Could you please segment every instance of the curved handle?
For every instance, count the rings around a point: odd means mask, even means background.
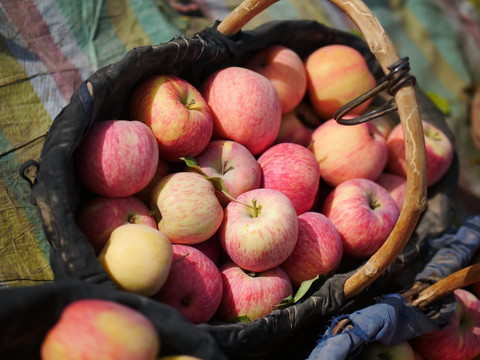
[[[426,161],[424,135],[413,85],[410,84],[399,89],[395,94],[395,100],[398,107],[398,112],[405,137],[405,153],[407,164],[407,185],[404,203],[395,227],[382,247],[353,275],[346,282],[344,286],[345,298],[350,298],[358,294],[377,279],[398,256],[409,240],[427,203],[426,188]],[[347,14],[357,26],[362,33],[372,53],[377,59],[385,74],[389,73],[389,66],[401,60],[391,40],[371,10],[360,0],[328,0]],[[278,0],[245,0],[218,25],[217,29],[227,36],[236,34],[250,19]]]
[[[353,275],[347,280],[344,286],[345,297],[350,298],[358,294],[380,276],[387,267],[395,260],[410,238],[422,213],[425,209],[427,200],[426,191],[426,161],[424,135],[413,85],[411,84],[399,89],[395,95],[399,115],[405,137],[405,153],[407,164],[407,186],[404,204],[402,208],[397,222],[389,237],[380,249]],[[383,69],[384,73],[388,74],[390,65],[400,60],[394,45],[377,19],[368,7],[360,0],[343,1],[339,0],[329,0],[345,12],[354,22],[362,33],[372,52]]]

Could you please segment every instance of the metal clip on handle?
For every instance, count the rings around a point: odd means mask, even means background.
[[[364,114],[351,119],[344,119],[342,118],[355,108],[369,99],[386,89],[389,94],[393,96],[402,86],[409,84],[416,85],[416,78],[409,74],[410,66],[408,57],[404,57],[388,67],[391,70],[390,73],[383,77],[383,81],[379,85],[346,104],[337,110],[333,116],[337,123],[344,125],[355,125],[372,120],[383,115],[397,110],[394,98],[389,99],[386,103],[376,109]]]

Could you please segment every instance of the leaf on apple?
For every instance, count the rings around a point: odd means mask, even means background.
[[[216,190],[221,192],[231,199],[234,200],[233,196],[230,194],[222,178],[216,177],[210,177],[206,174],[204,172],[200,166],[199,167],[195,159],[191,157],[181,157],[180,159],[184,161],[187,166],[206,178],[213,185]]]
[[[324,283],[326,279],[326,275],[318,274],[317,276],[311,279],[303,281],[300,285],[297,291],[294,296],[291,295],[283,299],[276,307],[278,309],[282,309],[294,304],[301,300],[314,284],[316,285],[320,285]]]

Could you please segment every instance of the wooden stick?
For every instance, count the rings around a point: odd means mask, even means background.
[[[399,218],[392,232],[382,247],[353,275],[346,282],[344,288],[345,298],[350,298],[358,294],[380,276],[389,265],[395,260],[410,238],[417,224],[421,214],[426,207],[426,162],[424,136],[414,90],[413,84],[399,89],[395,96],[399,115],[405,137],[405,148],[407,164],[407,186],[404,204],[401,210]],[[357,26],[362,33],[372,52],[379,62],[385,74],[389,74],[388,66],[398,61],[399,57],[393,44],[383,28],[369,8],[361,0],[329,0],[344,11]]]
[[[405,147],[407,166],[407,185],[404,203],[395,227],[382,247],[352,276],[345,282],[344,293],[347,299],[358,294],[380,276],[399,254],[410,238],[426,205],[426,162],[424,136],[413,86],[409,85],[398,90],[395,96],[399,115],[405,137]],[[383,28],[369,8],[361,0],[329,0],[344,11],[357,26],[362,33],[372,52],[379,62],[385,74],[390,73],[388,67],[400,59],[393,44]],[[232,35],[236,33],[251,19],[257,14],[278,0],[246,0],[220,23],[217,29],[225,35]]]
[[[480,264],[475,264],[460,270],[446,277],[422,291],[416,299],[412,301],[412,305],[422,310],[429,305],[449,294],[455,290],[459,289],[480,281]]]
[[[264,10],[279,0],[245,0],[237,7],[218,25],[217,30],[226,36],[230,36],[235,34],[241,30],[251,19]]]

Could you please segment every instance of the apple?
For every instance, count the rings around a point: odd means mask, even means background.
[[[315,157],[312,152],[303,146],[292,143],[281,143],[268,148],[257,160],[262,172],[262,178],[261,187],[280,191],[288,197],[295,208],[297,215],[310,210],[315,200],[316,195],[319,188],[320,176],[320,169]]]
[[[380,133],[384,136],[386,140],[391,131],[396,124],[395,123],[388,115],[383,116],[377,117],[371,120],[370,121],[375,124]]]
[[[214,186],[204,177],[198,173],[190,172],[178,172],[166,176],[156,185],[152,193],[151,198],[159,217],[158,228],[169,238],[172,243],[179,243],[188,245],[202,242],[213,236],[218,229],[222,222],[223,216],[223,209],[216,196]]]
[[[95,122],[86,136],[75,152],[74,159],[77,175],[89,190],[99,195],[110,197],[123,197],[132,195],[144,188],[152,179],[156,170],[159,154],[157,143],[151,130],[144,124],[138,121],[116,120]]]
[[[273,143],[279,131],[281,120],[281,106],[278,94],[270,80],[255,71],[240,67],[233,66],[217,70],[205,79],[200,88],[202,94],[211,110],[213,119],[213,139],[228,139],[242,144],[255,156],[261,153]]]
[[[216,233],[211,238],[199,243],[190,245],[199,250],[203,253],[216,265],[218,265],[221,259],[222,255],[222,249]]]
[[[201,94],[195,87],[185,80],[176,76],[163,74],[149,77],[136,86],[130,98],[129,109],[129,115],[131,119],[138,120],[146,124],[154,133],[158,143],[161,157],[169,161],[179,161],[180,157],[188,156],[193,157],[199,154],[209,142],[212,135],[213,125],[210,109]]]
[[[261,170],[255,158],[246,147],[236,142],[228,140],[216,140],[209,143],[202,153],[195,158],[198,165],[208,177],[218,177],[222,179],[231,196],[236,198],[243,193],[260,187],[261,179]],[[216,193],[224,206],[231,200],[221,193]]]
[[[274,310],[281,300],[291,295],[293,291],[291,283],[285,271],[278,266],[262,272],[251,272],[243,269],[230,261],[220,267],[220,271],[223,284],[223,294],[218,313],[220,319],[226,322],[232,322],[237,320],[241,317],[247,317],[250,321],[265,316]]]
[[[324,119],[330,119],[339,108],[352,100],[370,90],[376,86],[376,82],[375,78],[368,67],[367,63],[359,51],[347,45],[334,44],[322,47],[316,50],[309,55],[305,61],[305,67],[307,75],[307,89],[310,101],[319,116]],[[361,115],[365,111],[373,99],[373,97],[352,110],[351,114]]]
[[[454,293],[456,301],[456,308],[449,325],[431,333],[419,336],[410,341],[413,349],[426,359],[433,360],[442,360],[447,359],[452,360],[465,359],[471,359],[480,354],[480,300],[472,293],[464,289],[455,289]]]
[[[342,238],[344,254],[354,258],[366,258],[375,253],[383,244],[394,228],[400,212],[394,200],[385,189],[371,180],[358,178],[345,181],[333,189],[327,197],[322,207],[322,213],[332,221]]]
[[[343,252],[342,240],[339,233],[330,219],[318,212],[306,212],[298,216],[298,237],[296,246],[291,254],[281,265],[282,269],[286,272],[294,286],[299,286],[302,282],[313,278],[319,274],[327,276],[332,275],[338,267],[342,258]]]
[[[405,197],[406,191],[406,178],[401,176],[385,172],[379,176],[375,182],[387,190],[392,197],[395,201],[397,205],[401,211]]]
[[[76,223],[79,228],[84,234],[94,249],[96,255],[98,255],[108,240],[113,230],[121,225],[129,223],[144,224],[156,229],[157,225],[153,216],[151,215],[149,207],[140,200],[134,196],[114,198],[95,196],[81,206],[76,217]]]
[[[329,119],[314,130],[312,137],[312,144],[310,148],[319,164],[321,177],[331,186],[335,186],[347,180],[355,178],[363,178],[372,180],[376,180],[383,171],[386,165],[388,157],[388,150],[386,142],[383,136],[374,124],[368,122],[350,126],[338,124],[334,119]],[[353,118],[349,116],[345,118]]]
[[[256,52],[245,62],[245,67],[262,74],[270,80],[277,91],[280,101],[282,114],[286,113],[294,109],[298,105],[305,95],[307,87],[307,80],[305,67],[303,61],[297,53],[288,47],[281,45],[271,45]]]
[[[223,221],[218,233],[220,242],[227,255],[239,266],[246,270],[260,272],[273,268],[281,264],[292,252],[297,241],[298,233],[298,221],[295,209],[289,198],[278,190],[261,188],[242,193],[235,201],[230,202],[225,209]]]
[[[395,344],[391,345],[385,345],[378,341],[368,343],[358,358],[360,360],[373,360],[377,359],[388,360],[413,360],[417,359],[415,352],[407,340]]]
[[[95,360],[112,359],[127,359],[150,360],[156,359],[161,347],[160,338],[150,320],[143,314],[122,304],[108,300],[96,299],[83,299],[74,301],[64,308],[58,321],[48,332],[42,343],[40,351],[41,359],[46,360],[60,359],[64,360],[75,359]]]
[[[453,146],[447,135],[434,125],[425,121],[421,121],[424,133],[426,158],[426,182],[428,187],[438,182],[445,174],[449,168],[453,159]],[[405,149],[403,128],[400,122],[392,130],[387,139],[388,153],[388,161],[386,167],[392,173],[405,177],[407,173],[407,164],[405,156]]]
[[[273,144],[284,143],[293,143],[301,145],[306,147],[309,146],[312,140],[311,139],[312,130],[302,123],[301,116],[296,110],[293,110],[282,115],[280,129],[276,138]]]
[[[176,309],[190,321],[195,324],[204,323],[208,322],[215,314],[219,306],[222,296],[222,279],[218,268],[203,252],[191,246],[177,244],[173,244],[173,259],[171,268],[167,279],[160,291],[153,295],[154,299],[169,305]]]
[[[165,160],[159,157],[159,159],[156,171],[152,179],[147,186],[135,194],[136,197],[142,201],[145,205],[150,205],[150,197],[153,190],[157,183],[164,177],[171,173],[170,164]]]
[[[106,244],[98,256],[98,259],[103,267],[110,277],[120,289],[146,296],[150,296],[157,292],[162,287],[166,280],[170,269],[173,256],[172,245],[167,237],[160,231],[149,226],[141,224],[126,224],[120,226],[113,230]]]

